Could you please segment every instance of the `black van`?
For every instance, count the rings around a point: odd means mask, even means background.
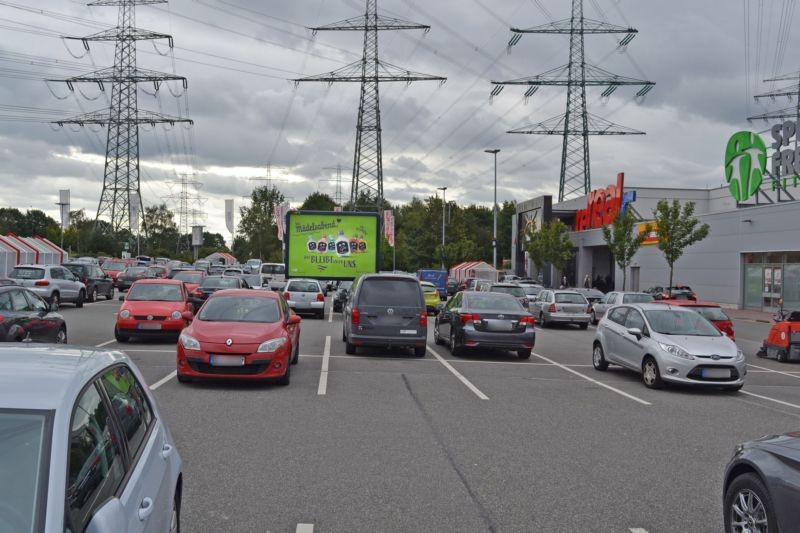
[[[398,274],[369,274],[358,277],[351,290],[351,295],[344,309],[343,330],[343,340],[346,344],[346,354],[355,354],[357,346],[405,347],[413,348],[415,357],[424,357],[426,353],[427,331],[427,313],[422,290],[418,280],[414,276]]]

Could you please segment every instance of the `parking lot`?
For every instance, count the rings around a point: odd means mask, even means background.
[[[592,326],[587,332],[569,327],[538,329],[536,347],[530,361],[508,353],[471,353],[456,359],[429,334],[428,354],[421,360],[406,352],[360,351],[358,356],[346,356],[341,338],[341,315],[327,312],[325,320],[303,319],[299,365],[293,369],[291,386],[211,382],[183,385],[174,380],[175,345],[149,341],[120,345],[112,340],[117,300],[64,309],[70,343],[124,350],[135,360],[154,392],[184,460],[183,530],[187,531],[286,532],[424,531],[711,532],[721,531],[722,471],[737,442],[797,429],[800,416],[800,367],[757,358],[755,352],[770,325],[742,320],[735,321],[737,340],[749,360],[747,383],[739,393],[671,388],[659,391],[646,389],[636,374],[614,367],[602,374],[591,367]]]

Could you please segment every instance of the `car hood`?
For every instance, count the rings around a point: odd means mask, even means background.
[[[283,332],[282,323],[276,323],[272,324],[256,323],[224,322],[214,322],[195,320],[187,333],[201,342],[212,343],[224,343],[227,339],[231,339],[237,344],[253,344],[281,336]]]
[[[125,301],[119,311],[127,310],[134,315],[148,315],[165,316],[170,314],[175,311],[183,311],[186,305],[183,301],[177,302],[136,301]]]
[[[737,352],[736,344],[726,336],[712,337],[696,336],[656,334],[654,339],[663,343],[676,345],[693,355],[707,355],[736,356]]]
[[[800,461],[800,431],[796,431],[778,435],[768,435],[744,444],[744,447],[768,448],[774,450],[777,448],[784,451],[780,452],[791,457],[796,461]]]

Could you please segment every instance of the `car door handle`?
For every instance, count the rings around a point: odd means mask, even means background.
[[[140,521],[145,521],[152,513],[154,509],[154,504],[152,499],[146,496],[141,502],[140,507],[137,514]]]
[[[162,448],[161,455],[163,459],[167,459],[173,453],[174,449],[173,445],[168,444],[164,444]]]

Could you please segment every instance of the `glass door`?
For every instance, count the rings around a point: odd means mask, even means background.
[[[780,308],[779,300],[782,296],[783,276],[783,270],[781,266],[765,266],[763,270],[763,302],[762,306],[764,311],[775,312]]]

